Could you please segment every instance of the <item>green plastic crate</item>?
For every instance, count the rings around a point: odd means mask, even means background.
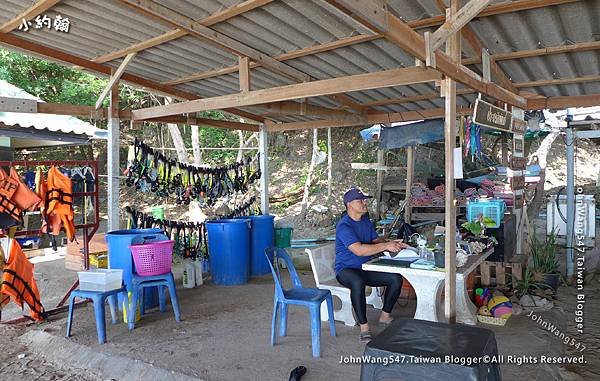
[[[275,246],[279,248],[287,248],[291,247],[291,240],[293,228],[275,228]]]

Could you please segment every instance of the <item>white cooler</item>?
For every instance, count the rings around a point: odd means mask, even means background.
[[[121,288],[123,277],[123,270],[119,269],[94,269],[88,271],[78,272],[79,282],[79,289],[85,291],[95,291],[104,292]]]

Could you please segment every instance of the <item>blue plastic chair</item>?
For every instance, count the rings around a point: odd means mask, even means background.
[[[166,305],[165,286],[168,290],[170,295],[171,303],[173,307],[176,322],[181,322],[179,306],[174,279],[172,272],[168,273],[163,275],[149,276],[141,276],[134,273],[132,276],[132,299],[128,307],[128,316],[135,317],[135,310],[139,299],[141,302],[141,314],[145,314],[145,302],[142,296],[145,288],[158,286],[159,294],[159,308],[161,312],[166,312]],[[128,324],[129,331],[135,329],[135,318],[130,318]]]
[[[333,299],[330,291],[316,288],[306,288],[302,286],[300,279],[291,259],[284,249],[278,248],[266,248],[265,253],[274,278],[275,284],[274,307],[272,320],[271,343],[274,347],[276,340],[276,336],[275,332],[278,310],[280,310],[280,317],[279,336],[286,336],[287,332],[287,325],[288,305],[291,304],[309,307],[310,312],[311,324],[312,351],[313,357],[320,357],[320,334],[321,330],[320,307],[323,301],[327,302],[331,336],[336,336],[333,307]],[[287,289],[283,288],[279,268],[277,265],[279,259],[283,260],[287,266],[292,282],[292,289]]]

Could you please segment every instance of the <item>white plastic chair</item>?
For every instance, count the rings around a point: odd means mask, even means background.
[[[335,244],[331,243],[313,248],[306,248],[305,251],[309,256],[315,281],[317,288],[330,290],[333,296],[341,299],[341,308],[334,311],[335,320],[342,321],[345,325],[350,326],[356,325],[356,321],[354,317],[350,296],[350,290],[340,284],[335,277],[334,265],[335,259]],[[377,288],[371,288],[371,292],[366,296],[366,303],[371,305],[375,308],[382,309],[383,305],[382,299],[377,292]],[[328,321],[328,312],[324,304],[321,307],[321,321]]]

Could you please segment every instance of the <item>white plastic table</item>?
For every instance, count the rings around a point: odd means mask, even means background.
[[[380,264],[375,263],[380,259],[376,258],[362,265],[362,270],[393,273],[397,273],[403,276],[411,284],[415,291],[416,295],[417,306],[414,318],[417,319],[439,322],[446,322],[443,310],[444,303],[441,299],[441,293],[445,279],[445,272],[433,270],[415,269],[408,267]],[[477,321],[476,313],[477,309],[468,296],[466,281],[467,276],[489,256],[493,253],[493,248],[489,248],[481,254],[469,256],[467,263],[462,267],[458,268],[456,272],[456,315],[457,322],[471,325],[475,325]]]

